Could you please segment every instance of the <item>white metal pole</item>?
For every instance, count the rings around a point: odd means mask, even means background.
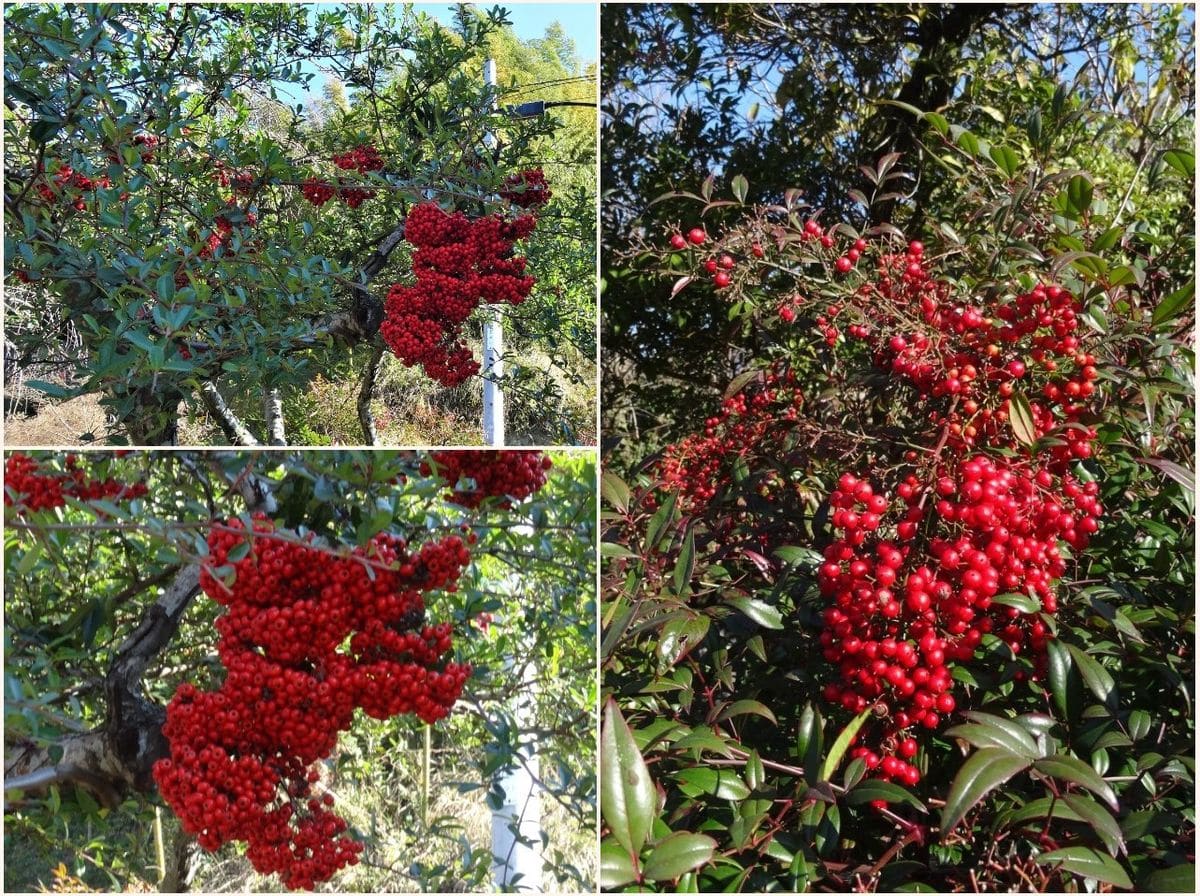
[[[484,311],[482,373],[484,378],[482,423],[484,442],[490,446],[505,446],[505,426],[504,395],[498,383],[503,374],[503,342],[501,309],[496,305],[486,305]],[[484,81],[490,88],[498,84],[495,61],[489,58],[484,65]],[[485,144],[490,149],[496,145],[496,137],[488,132],[485,136]]]
[[[497,887],[525,892],[541,892],[543,867],[542,848],[541,805],[536,778],[540,775],[537,744],[530,740],[519,748],[520,760],[497,779],[497,786],[504,794],[502,804],[492,812],[493,879]],[[525,731],[534,725],[535,666],[530,660],[524,668],[523,685],[515,707],[515,720],[519,731]]]

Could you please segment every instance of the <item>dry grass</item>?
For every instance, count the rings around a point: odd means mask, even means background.
[[[103,442],[109,435],[107,416],[96,395],[87,395],[59,402],[43,400],[37,414],[28,417],[20,413],[6,416],[4,423],[4,444],[14,446],[81,446]],[[28,390],[16,388],[14,398],[21,399]]]

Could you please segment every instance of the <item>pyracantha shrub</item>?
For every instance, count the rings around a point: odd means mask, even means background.
[[[13,452],[6,460],[4,473],[5,505],[33,511],[64,506],[68,497],[84,501],[109,500],[126,500],[146,496],[148,487],[143,483],[124,483],[110,477],[103,480],[90,479],[76,455],[66,455],[64,473],[50,473],[42,471],[39,461],[23,453]]]
[[[781,341],[831,353],[840,369],[870,373],[898,410],[881,438],[865,428],[878,464],[869,470],[843,468],[826,502],[830,532],[816,576],[824,605],[820,643],[829,668],[823,699],[856,714],[870,709],[877,720],[863,729],[850,755],[862,758],[873,775],[912,785],[917,781],[915,729],[938,729],[963,701],[954,695],[953,666],[972,662],[985,635],[996,635],[1013,653],[1030,657],[1034,682],[1045,676],[1046,644],[1053,636],[1043,618],[1057,611],[1056,583],[1066,572],[1071,553],[1085,549],[1102,513],[1097,483],[1080,481],[1072,466],[1093,454],[1098,371],[1083,328],[1081,300],[1054,282],[963,297],[936,270],[919,241],[897,251],[885,242],[850,241],[811,219],[787,234],[761,223],[762,233],[736,233],[714,240],[698,227],[669,239],[673,251],[704,251],[693,279],[707,276],[718,291],[765,282],[787,286],[763,325],[776,327]],[[702,513],[734,483],[735,464],[760,461],[781,489],[787,480],[776,471],[805,452],[801,431],[829,445],[832,435],[805,416],[803,395],[785,361],[727,399],[702,432],[668,447],[658,465],[660,480],[692,512]],[[769,246],[801,245],[812,281],[799,269],[794,283],[780,284]],[[840,453],[863,452],[863,445],[837,446]]]
[[[525,258],[513,255],[513,243],[530,235],[537,221],[529,214],[510,220],[495,214],[472,220],[460,212],[448,213],[431,201],[414,206],[405,223],[405,239],[414,246],[413,263],[414,284],[393,284],[387,295],[381,333],[390,350],[407,366],[421,365],[429,376],[447,387],[457,386],[479,371],[479,364],[462,340],[462,326],[481,303],[520,305],[528,296],[536,280],[524,274]]]
[[[227,608],[217,621],[218,653],[227,674],[218,688],[204,692],[188,682],[180,686],[168,707],[165,731],[171,755],[155,764],[154,775],[163,797],[203,848],[213,851],[229,841],[245,841],[249,860],[261,874],[278,873],[286,887],[310,888],[357,860],[363,846],[348,835],[346,822],[331,811],[333,795],[318,792],[319,762],[334,753],[338,734],[350,727],[356,708],[379,720],[408,712],[431,724],[446,716],[459,696],[472,669],[446,660],[452,646],[451,626],[427,622],[424,594],[452,589],[471,558],[465,541],[456,535],[412,549],[401,539],[380,533],[365,548],[337,556],[317,546],[311,533],[302,539],[256,514],[249,532],[238,518],[211,530],[200,584],[206,596]]]
[[[552,460],[538,451],[518,450],[446,450],[432,453],[431,457],[436,465],[438,474],[451,488],[446,499],[469,508],[475,508],[488,498],[501,497],[498,506],[510,510],[514,500],[520,502],[545,485],[547,472],[552,466]],[[422,464],[422,475],[430,475],[434,470],[427,464]]]
[[[524,208],[542,207],[550,201],[552,194],[542,168],[533,168],[506,177],[500,196],[514,205]]]

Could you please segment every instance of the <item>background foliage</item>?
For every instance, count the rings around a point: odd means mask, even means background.
[[[62,740],[94,730],[110,720],[106,681],[132,633],[155,617],[155,600],[203,544],[208,523],[245,512],[237,483],[264,476],[278,505],[272,516],[283,526],[313,530],[331,547],[361,544],[383,529],[416,541],[468,526],[480,537],[458,590],[430,598],[429,616],[454,624],[456,659],[473,663],[476,670],[453,714],[431,730],[431,788],[423,789],[423,725],[408,715],[380,723],[360,717],[326,766],[327,783],[355,833],[368,844],[361,864],[336,876],[324,887],[339,890],[490,890],[490,809],[495,778],[531,739],[540,750],[547,888],[573,890],[593,887],[595,788],[594,560],[595,542],[594,464],[584,455],[557,453],[547,486],[511,512],[488,502],[473,512],[444,501],[445,485],[418,472],[418,455],[381,451],[359,452],[88,455],[84,463],[93,477],[147,482],[150,495],[125,505],[72,502],[65,508],[7,517],[5,529],[5,767],[21,748],[62,756]],[[116,802],[68,775],[49,789],[6,792],[5,890],[29,891],[76,879],[98,889],[155,889],[165,870],[200,889],[274,890],[277,880],[258,876],[232,846],[212,855],[196,853],[156,794],[115,787]],[[217,603],[200,596],[190,602],[170,642],[151,661],[143,682],[148,699],[164,705],[182,680],[208,686],[221,673],[215,652]],[[535,726],[521,730],[514,719],[526,666],[533,666]],[[62,455],[40,455],[50,468],[63,463]]]
[[[602,886],[689,891],[1096,890],[1190,891],[1194,886],[1194,102],[1190,11],[1180,7],[851,6],[814,8],[726,5],[605,7],[604,112],[604,416],[607,453],[602,666],[606,698],[602,736]],[[1105,397],[1092,421],[1102,449],[1075,472],[1099,482],[1106,513],[1099,532],[1062,579],[1049,676],[1030,688],[1025,662],[989,639],[954,675],[961,709],[951,730],[919,735],[922,782],[911,789],[864,779],[865,766],[847,755],[861,719],[829,705],[819,694],[832,669],[821,655],[817,570],[832,536],[827,496],[846,469],[886,482],[891,471],[873,464],[929,437],[907,392],[866,371],[870,353],[826,346],[813,316],[850,293],[806,261],[798,241],[762,239],[777,277],[744,256],[752,238],[796,229],[814,215],[845,244],[861,234],[880,246],[920,238],[955,296],[1008,295],[1054,279],[1082,298]],[[715,466],[716,497],[698,507],[663,486],[657,448],[710,426],[721,401],[787,365],[804,395],[802,439],[781,419],[760,440],[733,441]],[[715,290],[701,260],[741,246],[732,288]],[[790,288],[805,290],[794,326],[781,326],[776,311]],[[707,246],[673,251],[668,238],[698,225],[708,232]]]

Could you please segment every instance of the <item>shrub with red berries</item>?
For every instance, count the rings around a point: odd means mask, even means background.
[[[520,305],[528,296],[536,280],[525,274],[525,258],[513,255],[513,243],[530,235],[537,221],[529,215],[510,220],[495,214],[472,220],[461,212],[447,212],[431,201],[414,206],[405,223],[405,239],[413,245],[413,284],[393,284],[387,295],[381,333],[389,349],[408,366],[420,365],[431,378],[448,387],[457,386],[479,371],[479,364],[462,341],[462,328],[472,313],[482,303]]]
[[[387,534],[376,535],[367,547],[337,556],[317,545],[311,533],[302,538],[258,514],[248,531],[238,518],[212,529],[200,582],[205,595],[227,609],[216,621],[224,679],[215,690],[203,691],[188,683],[179,687],[168,708],[164,733],[170,743],[170,757],[159,761],[153,771],[161,793],[203,848],[212,851],[231,841],[245,841],[249,860],[261,873],[278,873],[285,887],[310,889],[357,859],[363,845],[348,834],[346,822],[331,811],[333,796],[320,790],[319,762],[333,754],[339,733],[349,728],[357,709],[378,720],[409,713],[430,724],[444,717],[458,698],[472,669],[446,659],[452,647],[451,626],[427,621],[424,595],[453,588],[471,556],[462,538],[452,536],[415,547]]]
[[[19,511],[34,511],[65,506],[68,497],[83,501],[114,500],[128,500],[147,496],[147,486],[143,483],[124,483],[110,476],[102,480],[90,478],[80,457],[68,454],[64,462],[65,470],[61,473],[48,472],[39,460],[20,452],[13,452],[6,458],[4,471],[5,505],[14,507]]]
[[[499,195],[512,204],[526,209],[544,206],[550,201],[552,194],[542,168],[535,168],[509,175],[506,179]]]
[[[552,467],[552,460],[539,451],[521,450],[466,450],[434,451],[431,456],[436,468],[436,472],[451,488],[446,499],[469,508],[475,508],[488,498],[500,498],[496,506],[507,509],[538,491],[546,482],[547,471]],[[431,475],[435,469],[428,464],[422,464],[422,475]]]

